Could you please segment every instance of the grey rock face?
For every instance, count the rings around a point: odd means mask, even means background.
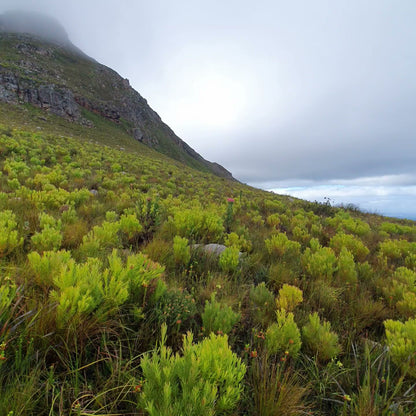
[[[12,73],[5,70],[0,65],[0,100],[11,104],[24,103],[28,103],[49,111],[54,114],[64,117],[73,121],[81,119],[81,114],[79,106],[76,102],[73,94],[69,89],[58,88],[54,85],[36,85],[36,82],[26,79],[22,79]]]

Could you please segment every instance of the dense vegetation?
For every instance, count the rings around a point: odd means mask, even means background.
[[[0,415],[105,415],[132,414],[155,415],[409,415],[415,413],[416,345],[416,226],[412,223],[280,196],[193,170],[136,144],[130,148],[94,140],[92,129],[85,140],[52,134],[27,132],[2,126],[0,136]],[[219,255],[203,249],[208,242],[227,246]]]

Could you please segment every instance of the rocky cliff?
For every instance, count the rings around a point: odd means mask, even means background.
[[[212,172],[219,176],[232,178],[231,174],[220,165],[207,161],[176,135],[161,119],[142,96],[130,86],[129,81],[107,67],[98,63],[71,44],[64,30],[55,22],[51,23],[56,36],[35,29],[41,26],[41,17],[35,25],[28,17],[11,19],[4,15],[0,19],[0,101],[12,104],[30,104],[87,127],[94,125],[88,115],[93,113],[117,124],[128,131],[133,138],[175,159],[183,162],[200,170]],[[35,32],[28,35],[27,31]]]

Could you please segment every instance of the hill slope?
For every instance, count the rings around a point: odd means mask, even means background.
[[[175,159],[183,162],[199,170],[212,172],[216,175],[231,178],[231,174],[218,164],[209,162],[204,159],[172,131],[150,107],[145,99],[129,85],[128,81],[109,68],[88,57],[71,44],[64,31],[58,27],[56,22],[37,17],[40,21],[35,25],[33,16],[12,15],[0,15],[0,101],[12,104],[26,103],[33,105],[87,127],[94,127],[92,113],[112,122],[135,139]],[[39,37],[43,21],[43,26],[52,27],[51,32],[46,32],[46,38]],[[10,31],[26,31],[36,32],[34,35],[26,33],[15,33]],[[57,43],[50,40],[57,31]]]

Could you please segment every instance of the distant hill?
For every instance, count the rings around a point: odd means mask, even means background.
[[[172,158],[182,162],[201,171],[210,172],[219,176],[232,179],[231,173],[218,164],[207,161],[174,133],[161,119],[142,96],[130,86],[129,81],[111,69],[96,62],[71,43],[65,30],[56,20],[37,14],[17,12],[10,12],[0,16],[0,102],[17,105],[22,104],[29,104],[61,117],[86,128],[93,128],[98,117],[109,121],[138,141]]]

